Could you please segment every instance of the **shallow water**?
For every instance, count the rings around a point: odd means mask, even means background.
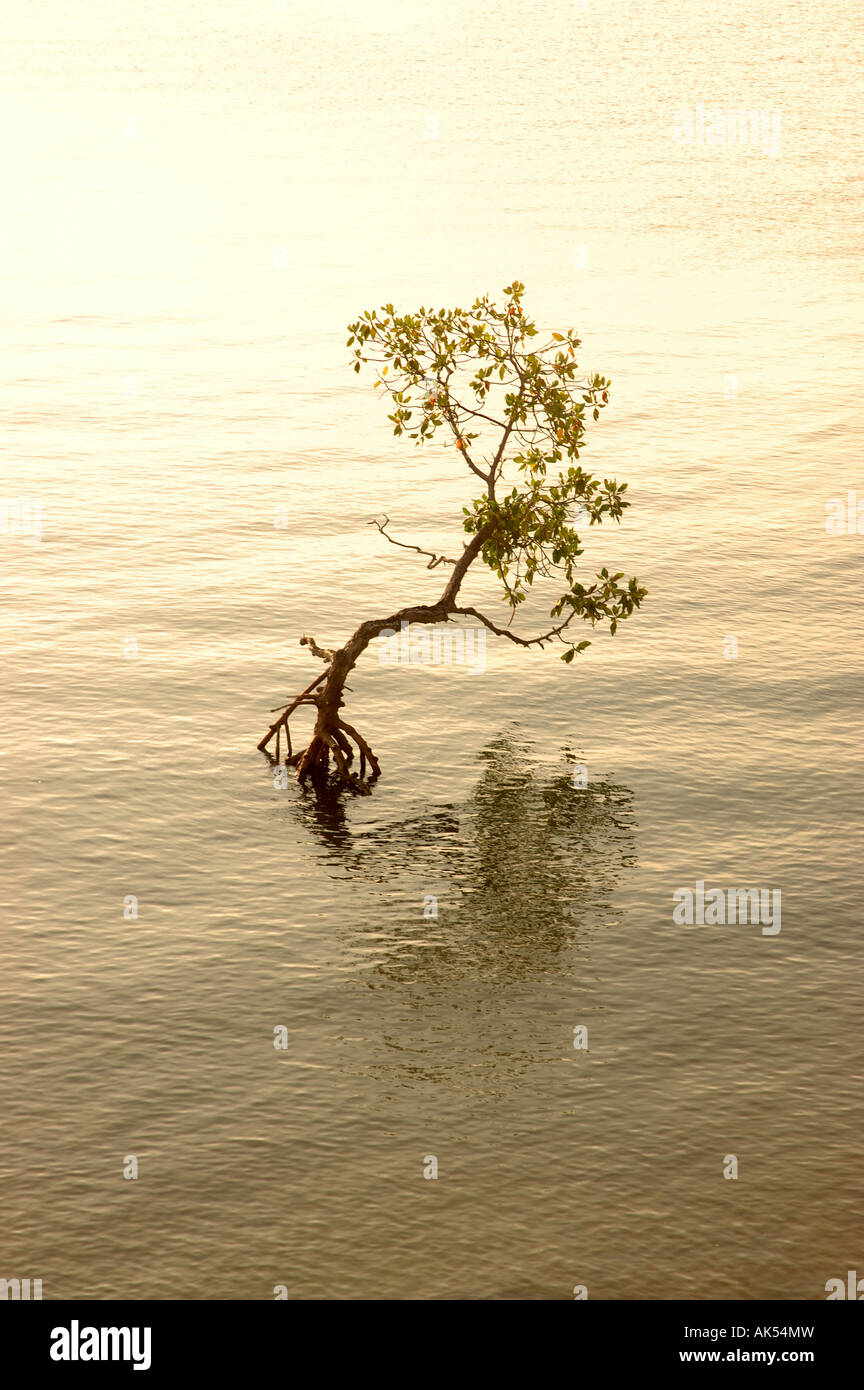
[[[270,1298],[281,1283],[293,1298],[569,1298],[579,1284],[594,1298],[823,1298],[825,1281],[861,1265],[859,792],[862,536],[826,534],[826,501],[864,487],[859,413],[861,132],[854,86],[864,44],[852,4],[552,4],[393,4],[77,3],[20,9],[3,56],[4,180],[3,498],[40,502],[42,537],[1,533],[5,834],[0,1039],[3,1276],[42,1277],[46,1298]],[[395,441],[367,382],[348,370],[344,325],[366,306],[468,302],[516,277],[542,327],[579,327],[584,365],[613,378],[613,397],[585,455],[599,473],[629,480],[632,505],[620,529],[592,532],[586,560],[639,574],[650,598],[612,641],[601,634],[575,667],[489,639],[485,668],[383,665],[371,650],[351,681],[350,709],[385,771],[372,797],[333,805],[279,786],[256,745],[275,707],[318,673],[296,639],[344,640],[358,621],[437,595],[441,575],[386,545],[367,521],[386,510],[400,538],[452,548],[470,490],[448,450]],[[696,884],[782,889],[782,928],[676,926],[672,893]],[[782,114],[781,148],[676,144],[676,110],[698,104]],[[465,587],[470,601],[496,603],[480,575]]]

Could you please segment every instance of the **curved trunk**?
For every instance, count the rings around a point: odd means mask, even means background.
[[[477,533],[463,551],[437,604],[409,606],[387,617],[364,622],[341,649],[329,652],[319,648],[313,639],[303,638],[303,643],[328,663],[328,668],[285,708],[257,747],[264,752],[275,734],[276,740],[275,762],[279,762],[280,738],[283,729],[286,737],[286,764],[296,766],[298,779],[302,784],[308,779],[317,782],[327,778],[331,770],[331,761],[340,781],[355,791],[369,791],[369,782],[380,776],[380,767],[370,747],[354,727],[342,719],[343,693],[348,676],[369,644],[386,629],[399,630],[403,622],[427,624],[446,622],[456,607],[456,597],[467,569],[479,553],[491,529],[487,526]],[[311,742],[302,753],[293,754],[288,723],[290,716],[301,704],[315,704],[317,714]],[[355,748],[359,754],[359,773],[351,771]]]

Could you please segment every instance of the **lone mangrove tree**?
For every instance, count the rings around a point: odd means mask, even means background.
[[[579,464],[589,414],[596,421],[609,399],[610,381],[597,374],[581,378],[575,356],[581,342],[571,328],[537,346],[538,329],[523,309],[524,286],[517,281],[503,289],[507,300],[500,308],[483,295],[469,308],[399,314],[391,303],[362,315],[348,330],[355,371],[374,363],[376,388],[389,402],[394,433],[424,444],[443,431],[483,489],[463,509],[467,540],[453,558],[394,538],[388,517],[373,523],[388,542],[427,557],[427,568],[447,567],[447,578],[437,602],[407,606],[392,614],[364,621],[341,648],[323,648],[309,635],[299,639],[326,667],[279,715],[257,747],[265,751],[274,737],[277,762],[283,735],[285,763],[296,768],[299,782],[335,779],[354,791],[367,791],[381,769],[362,734],[342,717],[343,693],[350,672],[371,642],[387,629],[399,630],[402,624],[437,624],[470,617],[497,635],[523,647],[563,644],[562,661],[569,662],[591,644],[571,626],[577,618],[594,625],[608,622],[610,633],[641,604],[646,592],[635,579],[603,569],[586,585],[576,575],[583,549],[579,533],[608,519],[619,521],[626,506],[626,483],[596,478]],[[459,600],[466,573],[478,558],[496,575],[510,618],[506,626]],[[534,636],[521,635],[509,626],[537,577],[556,580],[556,596],[550,611],[551,626]],[[298,753],[293,750],[288,723],[296,710],[309,704],[317,710],[311,742]],[[351,769],[358,753],[360,770]]]

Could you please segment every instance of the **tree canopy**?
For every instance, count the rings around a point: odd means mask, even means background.
[[[504,288],[507,299],[501,308],[482,295],[469,309],[422,309],[402,315],[390,304],[363,313],[348,329],[355,372],[370,363],[376,371],[375,386],[392,405],[393,432],[423,445],[444,431],[485,490],[463,508],[465,532],[482,537],[480,556],[501,582],[503,599],[514,612],[538,576],[557,579],[562,583],[549,615],[560,622],[533,638],[524,638],[471,610],[487,627],[527,646],[560,639],[565,662],[591,644],[588,640],[574,641],[567,630],[576,616],[595,624],[608,619],[610,633],[641,604],[646,592],[635,579],[602,568],[588,586],[576,576],[583,549],[579,531],[608,519],[618,521],[628,504],[626,483],[593,477],[579,462],[586,440],[586,421],[596,420],[609,401],[611,382],[597,373],[583,379],[575,355],[582,343],[574,331],[554,332],[540,345],[538,328],[523,308],[524,285],[516,281]],[[378,528],[389,538],[389,519]],[[432,554],[433,565],[446,559]]]

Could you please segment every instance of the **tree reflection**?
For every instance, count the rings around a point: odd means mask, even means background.
[[[574,787],[571,766],[576,756],[567,750],[555,771],[544,767],[515,733],[501,733],[478,755],[483,772],[465,803],[431,809],[383,827],[352,829],[343,798],[301,797],[296,812],[321,843],[327,861],[367,885],[382,885],[381,908],[374,923],[357,921],[356,932],[366,933],[381,947],[376,972],[390,979],[453,982],[456,977],[517,980],[556,968],[555,959],[590,931],[617,919],[611,895],[625,870],[636,862],[632,792],[608,778],[590,780],[585,788]]]

